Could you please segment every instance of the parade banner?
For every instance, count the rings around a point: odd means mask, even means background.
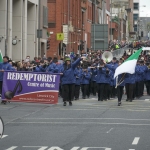
[[[28,102],[41,103],[56,104],[58,101],[59,84],[60,80],[60,74],[38,73],[32,72],[16,72],[6,71],[5,73],[4,71],[3,84],[2,99],[5,100],[17,102]]]

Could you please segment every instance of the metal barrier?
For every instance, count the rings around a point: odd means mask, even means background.
[[[126,46],[120,49],[114,50],[112,53],[114,58],[115,57],[118,59],[122,57],[125,51],[129,49],[128,46]]]

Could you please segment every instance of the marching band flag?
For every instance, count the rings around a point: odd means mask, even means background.
[[[135,70],[136,64],[140,54],[141,54],[142,50],[142,48],[140,49],[135,53],[128,58],[125,62],[118,67],[117,68],[115,72],[114,77],[115,78],[119,75],[123,73],[125,73],[134,74],[135,72]]]

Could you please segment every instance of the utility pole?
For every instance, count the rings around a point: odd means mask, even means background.
[[[66,49],[66,53],[70,52],[69,51],[69,45],[70,39],[69,41],[70,35],[69,30],[70,18],[70,0],[68,0],[68,38],[67,43],[68,41],[67,45],[68,45]]]

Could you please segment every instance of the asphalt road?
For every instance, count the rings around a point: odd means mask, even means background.
[[[64,107],[60,99],[59,104],[55,105],[32,104],[20,103],[12,103],[5,105],[0,105],[0,115],[3,119],[5,124],[5,130],[3,138],[0,141],[0,150],[150,150],[150,101],[144,99],[149,99],[150,97],[144,96],[139,100],[135,100],[131,103],[124,100],[122,106],[118,107],[117,104],[117,100],[111,100],[104,102],[98,102],[96,97],[91,97],[90,99],[75,101],[73,102],[73,106],[68,106]]]

